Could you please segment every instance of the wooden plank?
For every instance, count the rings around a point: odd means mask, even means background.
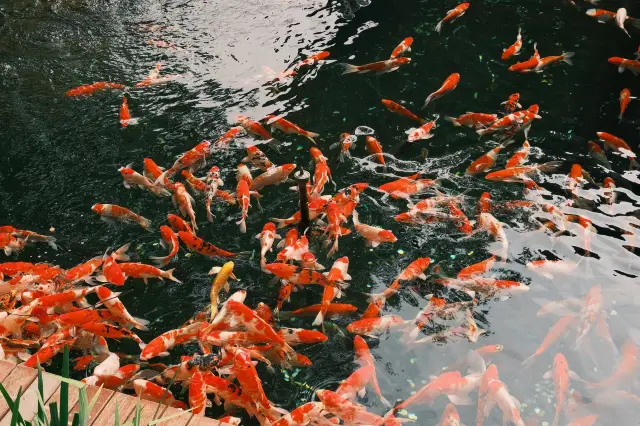
[[[0,363],[0,382],[4,382],[4,380],[11,372],[16,366],[17,364],[5,360],[1,360]]]
[[[105,389],[101,389],[97,387],[93,386],[87,386],[87,397],[89,404],[98,391],[100,392],[97,400],[94,406],[89,415],[89,418],[87,424],[91,425],[96,418],[102,411],[114,395],[113,391]],[[72,421],[74,414],[79,411],[79,400],[70,411],[69,421]]]
[[[202,415],[193,415],[190,421],[187,426],[219,426],[220,424],[221,423],[217,420],[212,418],[205,417]]]
[[[11,397],[15,398],[21,387],[24,393],[27,389],[36,378],[37,374],[37,370],[19,365],[18,364],[2,382],[3,385]],[[4,398],[0,398],[0,419],[4,419],[5,416],[8,416],[10,421],[11,414],[9,412],[9,407]]]
[[[146,426],[153,420],[154,412],[158,411],[155,419],[159,419],[173,415],[182,411],[174,408],[163,405],[157,410],[159,403],[143,400],[141,400],[142,408],[141,407],[140,426]],[[167,424],[167,422],[171,423],[171,426],[186,426],[192,416],[191,411],[183,415],[171,419],[166,422],[161,421],[157,424]],[[133,411],[125,421],[132,421],[135,414],[135,407]]]
[[[36,416],[38,407],[38,380],[36,378],[25,392],[21,398],[19,411],[25,421],[31,421]],[[60,386],[60,382],[56,376],[48,373],[43,373],[43,393],[42,395],[43,401],[46,401],[52,396],[56,389]],[[9,426],[11,422],[11,415],[6,415],[0,422],[0,426]]]
[[[130,395],[115,393],[115,394],[108,403],[99,415],[98,415],[93,423],[93,426],[113,426],[115,423],[115,418],[116,404],[118,409],[119,421],[122,424],[135,408],[137,402],[137,398]]]

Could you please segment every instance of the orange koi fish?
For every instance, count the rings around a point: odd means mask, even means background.
[[[345,158],[351,158],[351,154],[349,150],[355,141],[356,141],[357,137],[348,133],[341,133],[340,136],[340,141],[331,145],[329,149],[333,149],[340,148],[340,153],[338,157],[339,161],[343,162]]]
[[[234,253],[221,249],[210,243],[198,237],[191,232],[179,231],[177,235],[190,251],[193,251],[208,257],[215,257],[232,258],[237,257],[241,253]]]
[[[393,198],[399,199],[400,198],[408,198],[411,196],[420,194],[438,182],[436,180],[426,179],[420,179],[420,173],[401,178],[397,180],[383,184],[378,189],[388,194]]]
[[[530,145],[528,141],[529,140],[525,140],[521,149],[516,152],[513,156],[509,158],[506,164],[507,169],[521,166],[526,160],[528,156],[530,149]]]
[[[424,124],[418,128],[412,128],[407,130],[408,136],[408,142],[410,143],[414,142],[418,140],[429,139],[435,135],[430,131],[436,126],[437,118],[432,121]]]
[[[120,107],[119,114],[119,120],[122,127],[126,127],[131,124],[136,124],[137,119],[131,118],[128,103],[126,96],[123,96],[123,101]]]
[[[534,53],[532,57],[526,61],[517,63],[512,65],[507,69],[510,71],[525,73],[532,72],[536,70],[536,68],[540,62],[540,55],[537,49],[537,43],[534,43]]]
[[[404,56],[405,53],[411,51],[411,46],[413,42],[414,41],[412,37],[407,37],[394,49],[390,57],[390,59],[395,59],[401,56]]]
[[[509,48],[504,49],[501,58],[502,60],[506,60],[510,59],[513,55],[519,55],[522,47],[523,42],[522,41],[521,28],[518,28],[518,32],[516,40]]]
[[[485,171],[493,167],[497,159],[499,152],[509,145],[515,141],[510,140],[494,148],[474,161],[467,169],[466,172],[467,175],[474,175]]]
[[[160,226],[161,242],[162,245],[171,247],[169,254],[163,257],[150,257],[150,259],[154,260],[158,266],[163,267],[167,265],[177,256],[179,248],[179,242],[178,237],[171,228],[165,225]]]
[[[444,18],[437,24],[435,28],[436,32],[440,33],[442,28],[442,24],[446,22],[453,22],[465,14],[471,3],[466,2],[460,4],[453,9],[449,10]]]
[[[317,53],[309,56],[305,59],[297,63],[294,67],[295,70],[297,70],[304,66],[312,66],[320,61],[325,59],[330,56],[330,52],[326,51],[321,51]]]
[[[382,149],[382,146],[379,141],[375,138],[371,136],[366,136],[367,149],[371,155],[375,155],[377,162],[385,166],[385,161]]]
[[[296,168],[296,164],[285,164],[281,166],[271,168],[255,178],[250,184],[250,191],[259,191],[269,185],[278,185],[287,180],[289,176]]]
[[[619,99],[620,103],[620,107],[619,122],[622,122],[623,116],[629,104],[632,99],[636,99],[636,97],[632,97],[631,94],[630,90],[626,88],[624,88],[620,93],[620,97]]]
[[[576,322],[576,314],[567,314],[560,319],[549,331],[545,337],[540,347],[535,352],[535,353],[528,358],[524,360],[522,364],[527,367],[533,364],[537,358],[539,356],[543,353],[554,343],[561,337],[565,335],[569,328],[573,326]]]
[[[539,172],[552,172],[560,166],[561,162],[557,161],[552,161],[547,163],[528,166],[515,167],[489,173],[485,177],[485,179],[493,181],[516,182],[521,182],[525,180],[524,178],[532,174]]]
[[[609,133],[603,132],[597,132],[599,140],[603,142],[605,149],[611,149],[615,151],[618,151],[624,154],[630,159],[630,163],[632,168],[640,168],[640,164],[636,160],[636,155],[629,146],[624,140]]]
[[[626,70],[630,71],[636,76],[640,75],[640,60],[635,60],[627,59],[619,57],[612,57],[608,59],[608,62],[617,66],[620,74]]]
[[[102,204],[98,203],[93,205],[91,209],[99,215],[103,221],[109,223],[115,220],[127,223],[136,223],[146,230],[151,226],[151,222],[147,219],[137,214],[126,208],[117,205],[109,204]]]
[[[426,107],[430,102],[439,98],[454,90],[457,86],[460,80],[460,74],[456,73],[453,73],[446,79],[441,87],[436,91],[430,94],[426,99],[422,109],[426,108]]]
[[[541,72],[545,68],[551,64],[559,61],[567,63],[568,65],[572,65],[573,63],[571,59],[575,54],[575,52],[564,52],[560,55],[556,56],[550,56],[541,58],[535,68],[536,72]]]
[[[161,280],[165,279],[165,278],[178,283],[182,282],[173,276],[173,269],[165,271],[161,270],[150,265],[139,263],[120,263],[119,265],[124,273],[127,277],[138,278],[142,279],[148,285],[148,279],[153,278],[157,278]]]
[[[395,113],[412,119],[422,124],[426,121],[413,113],[403,106],[393,101],[386,99],[382,99],[383,105],[390,111]]]
[[[360,223],[358,217],[358,213],[354,209],[353,214],[353,220],[354,226],[357,232],[366,239],[365,245],[368,247],[376,247],[382,243],[394,243],[398,240],[391,231],[382,228]]]
[[[297,125],[289,121],[282,117],[272,115],[268,115],[264,118],[267,120],[266,124],[287,134],[296,134],[304,137],[308,139],[311,143],[316,144],[314,138],[318,138],[320,135],[316,133],[307,131],[303,129]]]
[[[361,73],[366,73],[371,71],[375,71],[378,74],[390,72],[397,70],[403,65],[411,63],[411,58],[401,57],[397,58],[391,59],[358,66],[344,63],[342,65],[344,69],[342,74]]]
[[[253,136],[258,137],[264,140],[268,140],[273,139],[271,135],[261,124],[246,117],[241,115],[237,116],[238,122],[244,129],[247,133]]]
[[[86,323],[76,326],[92,334],[107,338],[120,339],[125,338],[134,340],[139,346],[141,350],[145,348],[145,344],[136,334],[125,328],[103,323],[98,323],[94,322],[92,323]]]
[[[450,121],[455,127],[463,126],[476,129],[489,126],[497,120],[498,116],[495,114],[477,113],[469,112],[462,115],[461,114],[458,118],[445,116],[445,120]]]
[[[519,93],[514,93],[509,96],[508,100],[501,103],[501,105],[505,105],[505,112],[507,115],[513,113],[516,109],[517,108],[522,108],[522,105],[519,103],[520,95]]]
[[[165,404],[175,408],[183,409],[187,408],[186,404],[180,401],[176,400],[171,391],[156,384],[143,379],[137,379],[133,381],[134,389],[137,395],[142,399]]]
[[[72,89],[68,90],[64,95],[68,97],[85,96],[91,96],[96,92],[108,89],[119,89],[123,90],[127,88],[124,85],[115,83],[105,82],[98,82],[90,84],[82,85]]]
[[[593,9],[587,9],[586,14],[589,16],[594,18],[600,22],[598,23],[605,23],[614,21],[617,13],[602,9],[591,8]]]

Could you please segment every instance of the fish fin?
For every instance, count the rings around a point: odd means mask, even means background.
[[[366,394],[366,387],[363,387],[359,390],[358,390],[357,394],[360,398],[364,398]]]
[[[563,61],[569,65],[573,65],[571,58],[575,56],[575,52],[566,52],[562,54],[563,58]]]
[[[174,268],[175,269],[170,269],[166,271],[166,275],[165,278],[178,283],[182,283],[181,281],[173,276],[173,271],[176,269]]]
[[[148,278],[146,277],[144,277],[142,278],[145,285],[148,285]]]
[[[324,316],[322,311],[319,311],[317,315],[312,324],[314,326],[318,326],[322,324],[324,319]]]
[[[436,25],[435,30],[436,32],[440,33],[442,28],[443,21],[441,21]]]
[[[149,321],[141,318],[133,317],[134,323],[134,328],[144,331],[148,331],[148,327],[146,326],[151,322]]]
[[[103,275],[98,275],[94,277],[98,282],[104,283],[108,282],[108,279]]]
[[[304,136],[308,139],[309,139],[311,143],[316,144],[314,138],[318,138],[320,135],[317,133],[311,132],[307,132]]]
[[[221,269],[221,267],[217,266],[213,266],[208,273],[208,275],[215,275],[219,273]]]
[[[459,396],[461,395],[447,395],[449,399],[453,404],[458,405],[471,405],[474,403],[472,399],[467,395]]]
[[[445,116],[445,120],[451,122],[454,126],[458,127],[462,126],[455,117]]]
[[[618,72],[621,73],[623,73],[625,69],[623,66],[619,66],[618,68]]]
[[[552,376],[553,373],[551,369],[543,374],[543,379],[548,380],[549,380],[553,377]]]
[[[345,63],[338,64],[344,68],[342,75],[361,72],[360,71],[360,68],[357,66]]]

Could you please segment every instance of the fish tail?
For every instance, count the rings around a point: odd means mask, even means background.
[[[623,120],[623,112],[621,112],[618,117],[619,118],[619,122],[620,124]]]
[[[142,217],[139,220],[139,225],[143,228],[148,231],[150,231],[151,222],[149,219]]]
[[[218,309],[217,304],[211,304],[211,309],[210,322],[213,322],[218,312]]]
[[[163,277],[175,282],[179,283],[183,283],[181,281],[173,276],[173,271],[176,269],[174,268],[175,269],[170,269],[166,271]]]
[[[214,215],[212,214],[211,209],[211,202],[209,201],[207,201],[206,207],[207,219],[209,222],[213,222]]]
[[[435,30],[436,32],[440,33],[442,28],[443,21],[441,21],[436,25]]]
[[[343,63],[339,65],[342,66],[344,70],[342,74],[343,75],[347,74],[356,73],[360,72],[360,68],[357,66],[345,63]]]
[[[461,125],[455,117],[445,116],[445,120],[451,122],[454,126],[458,127],[462,126]]]
[[[47,237],[47,243],[52,249],[57,250],[58,248],[58,247],[55,243],[56,239],[53,237]]]
[[[318,133],[310,132],[306,132],[305,137],[310,140],[311,143],[316,144],[314,138],[318,138],[320,136]]]
[[[522,364],[525,368],[529,368],[535,361],[536,359],[537,353],[535,353],[529,357],[522,362]]]
[[[126,253],[130,247],[130,243],[127,243],[115,251],[115,260],[120,261],[128,261],[131,259],[130,258]]]
[[[573,65],[571,58],[575,56],[575,52],[566,52],[562,54],[563,58],[562,60],[566,63],[570,65]]]
[[[543,172],[551,172],[555,170],[561,165],[561,161],[552,161],[543,164],[539,166],[539,170]]]
[[[425,109],[429,103],[430,103],[433,98],[432,95],[429,95],[426,99],[421,109]]]
[[[157,257],[149,257],[149,259],[153,261],[157,266],[162,267],[166,266],[170,261],[171,260],[168,256],[164,257],[159,256]]]
[[[147,320],[140,318],[133,317],[134,322],[132,323],[134,327],[135,328],[139,330],[145,331],[149,331],[147,326],[150,322]]]
[[[164,186],[165,179],[166,179],[169,172],[170,172],[170,168],[159,175],[157,179],[154,181],[154,185],[162,187]]]
[[[322,309],[318,312],[318,313],[312,324],[314,326],[318,326],[322,324],[324,319],[324,313]]]
[[[246,218],[243,217],[243,218],[235,223],[239,225],[240,231],[242,233],[246,233],[247,228],[246,227]]]
[[[630,159],[630,168],[633,169],[640,169],[640,163],[635,159]]]
[[[280,229],[288,226],[287,219],[274,218],[270,218],[271,221],[276,222],[277,228],[278,229]],[[277,247],[280,247],[279,243]],[[283,239],[281,242],[284,241]]]

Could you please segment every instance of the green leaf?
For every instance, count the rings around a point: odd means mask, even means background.
[[[44,393],[43,386],[43,377],[41,365],[38,360],[37,364],[38,372],[38,400],[37,417],[40,424],[44,424],[46,418],[44,410],[44,404],[43,397]]]
[[[114,426],[120,426],[119,413],[119,408],[117,398],[116,396],[115,407],[115,413]]]
[[[68,420],[69,410],[68,404],[69,398],[69,383],[61,379],[60,394],[60,410],[58,418],[58,426],[67,426],[69,419]],[[69,346],[65,344],[63,356],[62,375],[62,379],[69,379]],[[53,422],[53,415],[52,420]]]
[[[139,396],[138,394],[138,398],[136,406],[135,415],[133,419],[133,426],[140,426],[141,414],[141,408],[142,410],[140,394]]]
[[[20,400],[22,395],[22,387],[20,387],[17,394],[16,398],[12,405],[11,412],[12,414],[10,426],[24,425],[25,423],[19,411]]]
[[[59,418],[59,413],[57,407],[57,403],[52,401],[49,405],[50,414],[51,418],[50,421],[50,426],[61,426],[61,424]]]
[[[80,426],[80,424],[79,419],[80,421],[79,413],[75,413],[72,422],[72,426]],[[63,426],[65,425],[60,425]]]
[[[87,393],[86,389],[80,389],[79,394],[78,405],[79,409],[77,414],[78,416],[78,426],[88,426],[88,420],[89,412],[88,407],[89,405]]]

